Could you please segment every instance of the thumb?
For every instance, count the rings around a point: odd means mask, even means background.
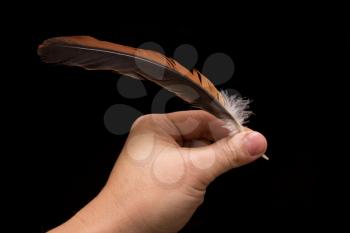
[[[202,147],[196,148],[191,148],[190,159],[195,167],[204,168],[206,169],[201,169],[205,175],[211,174],[212,178],[215,178],[221,174],[229,170],[249,163],[257,159],[265,152],[267,147],[267,143],[265,137],[261,134],[257,132],[253,131],[247,131],[237,134],[232,137],[226,137],[210,145]]]

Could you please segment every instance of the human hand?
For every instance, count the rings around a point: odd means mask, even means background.
[[[205,111],[190,111],[178,112],[167,114],[156,114],[146,115],[136,120],[131,129],[129,136],[105,186],[99,195],[67,222],[51,231],[54,232],[120,232],[143,233],[147,232],[160,233],[179,231],[187,222],[198,207],[203,201],[206,188],[217,176],[229,170],[251,162],[258,158],[265,152],[267,144],[265,139],[261,134],[248,129],[232,137],[228,136],[228,130],[222,127],[223,122]]]

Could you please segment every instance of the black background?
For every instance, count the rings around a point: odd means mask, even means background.
[[[138,22],[131,23],[126,20],[87,22],[78,18],[74,23],[47,18],[45,25],[34,22],[25,26],[22,43],[26,64],[20,69],[12,69],[12,76],[16,82],[18,100],[14,106],[18,129],[15,134],[18,144],[13,148],[14,154],[20,153],[20,169],[24,175],[19,177],[21,196],[19,203],[24,204],[19,212],[29,220],[28,232],[43,232],[65,221],[96,195],[103,186],[127,136],[115,136],[105,129],[103,119],[105,111],[112,105],[118,103],[128,104],[146,114],[151,112],[151,103],[159,88],[149,83],[144,83],[148,94],[144,98],[131,100],[121,97],[116,86],[118,75],[107,72],[85,71],[81,69],[43,64],[36,53],[37,46],[47,38],[65,35],[90,35],[100,39],[136,47],[149,40],[161,45],[169,57],[179,45],[186,43],[193,45],[200,54],[196,67],[200,70],[206,58],[216,52],[227,53],[235,62],[235,73],[230,81],[219,87],[236,89],[244,96],[254,100],[250,107],[255,113],[248,126],[265,134],[269,144],[267,153],[271,161],[259,160],[252,164],[231,171],[216,179],[208,188],[204,203],[181,232],[244,232],[257,228],[262,231],[276,229],[301,228],[303,224],[313,227],[314,203],[314,191],[320,168],[314,157],[319,155],[314,148],[323,142],[316,140],[311,132],[318,127],[315,118],[318,102],[316,96],[319,92],[328,92],[320,88],[321,79],[319,74],[326,70],[323,66],[326,54],[336,49],[326,46],[325,33],[313,22],[280,21],[275,19],[246,23],[225,20],[159,24]],[[167,112],[192,109],[180,100],[173,99],[167,106]]]

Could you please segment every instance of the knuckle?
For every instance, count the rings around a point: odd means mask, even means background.
[[[222,152],[227,164],[228,167],[229,165],[229,168],[235,167],[236,166],[242,162],[239,149],[232,143],[230,143],[226,141],[227,142],[222,143],[221,148],[222,148]]]
[[[149,121],[149,115],[143,115],[139,117],[138,117],[134,122],[131,127],[131,129],[135,129],[145,124]]]
[[[148,115],[143,115],[139,117],[134,121],[132,125],[131,130],[134,130],[138,128],[143,127],[146,125],[148,125],[152,123],[152,115],[155,115],[153,114],[146,114]]]

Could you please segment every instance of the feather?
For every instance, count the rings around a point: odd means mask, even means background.
[[[98,40],[92,37],[86,36],[74,36],[70,37],[57,37],[45,40],[38,48],[38,53],[44,62],[51,63],[57,63],[72,66],[78,66],[90,70],[110,70],[136,79],[152,81],[176,95],[185,101],[199,108],[204,110],[225,121],[225,127],[229,129],[231,136],[243,130],[242,124],[249,116],[250,112],[246,110],[248,106],[249,101],[243,99],[236,96],[230,96],[225,92],[221,92],[202,74],[196,70],[190,71],[174,60],[154,51],[140,49]]]

